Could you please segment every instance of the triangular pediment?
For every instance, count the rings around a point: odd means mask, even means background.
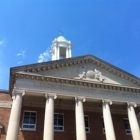
[[[44,76],[48,76],[64,78],[71,79],[78,79],[82,81],[85,81],[103,83],[113,85],[117,85],[133,87],[140,87],[140,80],[139,78],[116,67],[96,57],[91,55],[86,55],[88,56],[83,56],[66,59],[54,61],[40,63],[23,66],[14,68],[11,68],[11,72],[24,72],[28,73],[37,74]]]
[[[100,68],[99,66],[89,63],[85,64],[81,64],[69,67],[65,67],[60,69],[54,70],[42,71],[37,74],[39,74],[44,76],[48,76],[59,77],[71,79],[78,79],[82,81],[96,82],[100,82],[110,84],[120,85],[127,86],[134,86],[134,84],[125,79],[111,73],[105,70]]]

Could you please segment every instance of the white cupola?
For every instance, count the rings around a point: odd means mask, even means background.
[[[52,43],[51,50],[52,51],[50,51],[52,55],[52,60],[57,60],[67,58],[71,58],[72,54],[71,56],[72,43],[64,38],[61,34],[57,39],[56,37]]]

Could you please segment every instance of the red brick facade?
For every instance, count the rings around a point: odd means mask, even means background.
[[[1,124],[5,127],[2,128],[1,133],[0,140],[5,140],[6,138],[6,136],[8,125],[10,114],[11,108],[4,108],[0,107],[0,124]],[[12,101],[11,98],[11,97],[7,91],[1,91],[0,94],[0,101]]]
[[[18,139],[19,140],[43,140],[44,119],[45,108],[40,108],[26,107],[22,107],[19,132]],[[75,111],[73,110],[56,110],[55,108],[55,112],[58,113],[63,113],[64,115],[64,131],[62,132],[54,132],[54,140],[76,140],[76,136],[75,117]],[[88,115],[89,117],[90,133],[87,133],[87,140],[105,140],[105,134],[103,134],[102,129],[102,123],[101,119],[102,113],[94,112],[95,111],[86,112],[85,110],[85,115]],[[112,117],[115,131],[116,139],[117,140],[132,140],[132,135],[126,135],[123,121],[123,118],[127,118],[127,115],[113,114],[112,113]],[[22,126],[22,124],[23,114],[25,110],[30,111],[37,111],[37,118],[36,131],[31,131],[21,130]],[[11,109],[7,108],[0,108],[0,125],[1,123],[4,127],[1,132],[1,135],[0,140],[5,140],[7,131],[8,123]],[[0,93],[0,100],[7,101],[11,101],[11,96],[7,93]],[[139,109],[140,108],[136,109],[139,110]]]
[[[43,140],[44,119],[44,110],[46,109],[40,108],[35,108],[23,107],[22,110],[21,117],[20,128],[22,127],[22,123],[23,115],[24,110],[33,111],[37,111],[37,124],[36,131],[29,131],[23,130],[19,131],[19,133],[18,140],[35,140],[35,139],[39,140]],[[76,140],[76,136],[75,117],[75,111],[65,110],[55,110],[56,113],[63,113],[64,115],[64,131],[62,132],[54,132],[54,140]],[[84,112],[86,113],[84,114],[89,116],[90,129],[90,133],[87,133],[87,140],[105,140],[105,134],[103,134],[102,129],[102,123],[101,119],[102,113],[92,112]],[[132,140],[132,136],[130,135],[126,135],[123,121],[123,118],[127,118],[127,115],[120,115],[114,114],[112,115],[114,127],[116,136],[116,140]]]

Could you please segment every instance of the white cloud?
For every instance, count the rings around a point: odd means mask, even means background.
[[[0,41],[0,45],[3,45],[4,41]]]
[[[24,62],[20,61],[16,64],[22,64]]]
[[[5,47],[6,46],[5,42],[6,44],[6,38],[4,38],[0,40],[0,46],[4,46]]]
[[[24,59],[26,57],[25,53],[27,52],[24,50],[22,50],[22,51],[16,54],[16,56],[22,56]]]
[[[41,53],[38,58],[38,63],[44,62],[45,61],[49,61],[51,59],[50,48],[48,48],[45,52]]]

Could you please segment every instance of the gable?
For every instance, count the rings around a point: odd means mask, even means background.
[[[11,68],[11,73],[19,72],[25,72],[26,74],[30,73],[34,74],[38,74],[44,76],[58,77],[62,78],[73,79],[78,79],[82,81],[104,83],[113,85],[117,85],[133,87],[140,87],[140,80],[139,78],[124,71],[100,59],[96,57],[91,55],[86,55],[88,56],[83,56],[72,58],[65,59],[54,61],[40,63],[23,66],[14,68]]]
[[[78,79],[83,81],[96,82],[102,82],[108,84],[112,84],[126,86],[134,87],[135,85],[130,82],[129,81],[117,76],[117,75],[111,73],[104,69],[102,69],[98,66],[94,64],[90,63],[86,63],[88,64],[82,64],[69,67],[66,67],[59,69],[44,71],[40,71],[38,74],[45,76],[49,76],[56,77],[72,79]]]

